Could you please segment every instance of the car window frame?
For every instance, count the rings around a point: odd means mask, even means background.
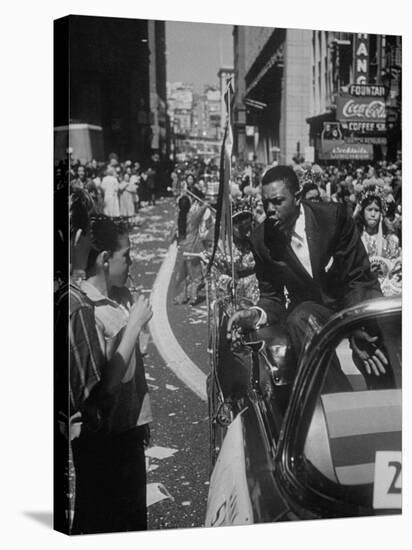
[[[276,459],[276,474],[282,492],[298,513],[304,513],[306,503],[310,502],[311,508],[315,513],[330,517],[338,516],[374,514],[374,509],[361,507],[356,512],[353,506],[318,490],[311,486],[304,486],[298,473],[301,466],[299,456],[303,451],[310,424],[319,398],[321,394],[326,371],[323,366],[328,363],[338,344],[342,339],[342,334],[349,331],[363,322],[378,318],[386,318],[400,315],[402,328],[402,306],[401,297],[391,297],[367,301],[334,315],[312,339],[299,363],[298,372],[280,435]]]

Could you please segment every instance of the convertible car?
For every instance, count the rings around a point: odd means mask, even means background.
[[[210,304],[210,337],[211,371],[208,382],[211,452],[211,473],[205,526],[235,525],[304,519],[343,517],[401,513],[402,483],[401,430],[401,297],[368,301],[336,314],[321,329],[313,322],[309,324],[307,338],[302,355],[298,361],[294,360],[285,335],[275,328],[266,327],[252,333],[234,350],[225,339],[227,319],[230,313],[223,300],[216,300]],[[367,330],[386,357],[385,374],[368,374],[357,362],[350,345],[350,338],[356,329]]]

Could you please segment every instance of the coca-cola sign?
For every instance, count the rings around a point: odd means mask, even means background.
[[[366,97],[354,97],[347,94],[343,94],[337,97],[337,119],[343,122],[353,121],[378,122],[384,122],[386,119],[386,109],[385,102],[381,99]]]

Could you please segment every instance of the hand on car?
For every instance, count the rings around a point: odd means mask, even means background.
[[[388,361],[384,353],[379,348],[376,343],[378,340],[378,336],[370,336],[365,329],[362,328],[355,331],[350,338],[350,342],[356,363],[356,359],[361,362],[368,375],[374,374],[374,375],[379,376],[386,373],[386,366],[388,366]]]
[[[239,342],[242,335],[246,332],[256,329],[256,325],[258,321],[260,316],[258,311],[254,309],[243,309],[234,313],[230,318],[228,322],[227,329],[227,339],[235,344]]]

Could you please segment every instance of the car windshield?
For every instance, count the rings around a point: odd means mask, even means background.
[[[350,330],[333,344],[324,356],[321,370],[325,373],[321,391],[304,439],[301,480],[315,490],[344,503],[366,508],[400,509],[401,456],[401,317],[399,313],[395,316],[378,318],[350,326]],[[363,358],[375,356],[372,362],[365,363]]]

